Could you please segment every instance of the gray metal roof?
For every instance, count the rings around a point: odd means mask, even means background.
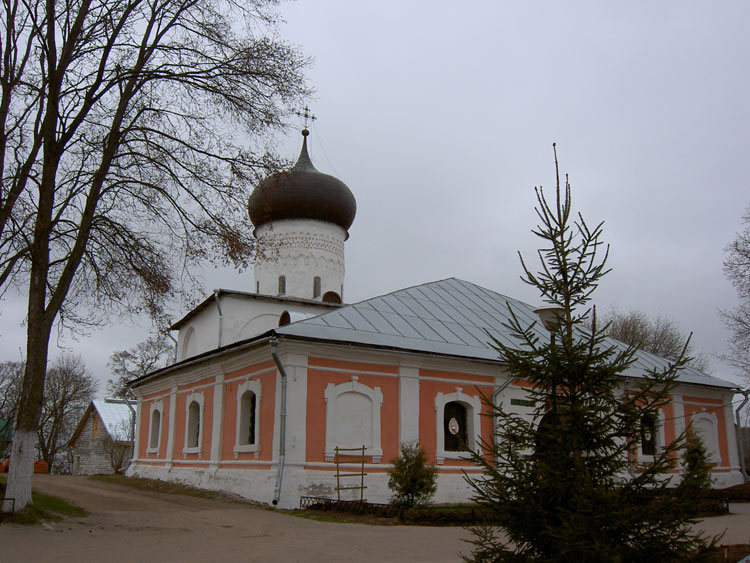
[[[504,324],[510,321],[509,306],[523,324],[530,325],[538,319],[533,306],[457,278],[450,278],[400,290],[331,311],[275,329],[277,334],[329,341],[393,348],[409,351],[455,356],[488,361],[500,361],[499,353],[492,345],[489,335],[509,346],[517,344]],[[634,362],[623,375],[630,377],[643,377],[650,370],[666,368],[669,361],[646,352],[638,351]],[[687,367],[680,372],[679,381],[735,389],[735,384],[704,374],[692,368]],[[547,331],[537,322],[537,330],[540,338],[547,338]],[[614,345],[625,346],[613,339]]]
[[[131,422],[131,411],[125,401],[116,399],[94,399],[93,403],[103,422],[107,431],[114,441],[129,441],[130,428]]]

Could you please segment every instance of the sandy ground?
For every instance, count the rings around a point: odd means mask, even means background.
[[[459,551],[467,553],[470,547],[462,541],[470,535],[459,527],[381,526],[319,522],[248,506],[189,497],[148,492],[88,480],[82,477],[35,475],[34,489],[62,497],[88,510],[90,515],[40,527],[4,525],[0,528],[0,560],[4,563],[38,561],[72,562],[185,561],[258,561],[309,562],[347,561],[373,562],[386,561],[432,562],[459,561]],[[727,530],[723,544],[750,542],[750,505],[732,505],[732,514],[700,521],[699,527],[712,534]]]

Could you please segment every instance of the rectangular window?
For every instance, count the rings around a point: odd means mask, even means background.
[[[531,407],[535,407],[535,401],[522,399],[511,398],[511,405],[516,406]]]

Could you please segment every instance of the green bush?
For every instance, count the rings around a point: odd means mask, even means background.
[[[403,443],[400,448],[400,456],[392,460],[393,469],[389,471],[388,487],[394,493],[391,499],[391,503],[398,506],[411,507],[428,504],[437,490],[437,469],[427,464],[427,456],[424,450],[416,443]]]

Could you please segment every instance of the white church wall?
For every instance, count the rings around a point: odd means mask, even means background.
[[[178,362],[218,348],[219,342],[220,321],[221,325],[221,345],[226,346],[233,343],[255,337],[279,326],[279,319],[283,312],[298,313],[309,315],[316,315],[330,310],[330,306],[296,302],[292,300],[274,300],[228,293],[220,293],[221,322],[218,309],[215,301],[208,304],[180,328],[178,336]]]
[[[190,321],[181,327],[178,336],[178,362],[201,354],[210,350],[215,349],[218,345],[218,331],[219,323],[218,316],[216,312],[215,305],[205,307],[190,319]]]
[[[262,294],[275,295],[281,294],[306,299],[315,299],[328,292],[335,292],[343,301],[344,267],[344,243],[347,235],[344,229],[331,223],[302,219],[286,219],[263,225],[256,229],[256,234],[260,247],[260,255],[256,260],[254,269],[257,291]],[[320,296],[314,294],[314,279],[317,275],[320,279]],[[284,276],[284,287],[280,288],[279,277]]]

